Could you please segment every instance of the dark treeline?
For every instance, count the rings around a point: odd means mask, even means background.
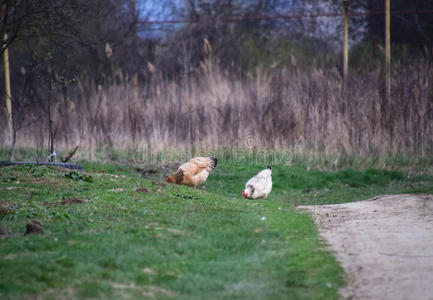
[[[204,60],[206,55],[203,45],[204,39],[208,40],[213,56],[228,67],[234,63],[243,70],[251,70],[259,64],[289,64],[294,56],[301,65],[311,64],[314,58],[315,64],[340,63],[337,46],[341,41],[341,33],[334,37],[330,31],[341,29],[341,19],[334,17],[287,19],[271,18],[257,19],[257,17],[329,13],[341,13],[341,0],[319,1],[303,1],[261,0],[239,1],[216,0],[210,1],[191,0],[175,1],[161,0],[147,6],[142,5],[149,1],[125,0],[118,1],[110,0],[48,0],[43,2],[34,0],[3,0],[0,29],[1,36],[8,33],[8,39],[2,42],[1,52],[10,45],[14,92],[21,91],[20,85],[23,69],[29,77],[34,73],[47,77],[49,73],[61,75],[66,79],[76,78],[83,74],[89,75],[97,82],[103,84],[117,68],[130,75],[136,74],[141,78],[146,76],[147,62],[167,75],[174,76],[190,71]],[[404,47],[406,54],[433,48],[433,14],[423,13],[433,10],[433,2],[417,0],[409,3],[405,1],[392,1],[392,10],[397,11],[417,10],[419,14],[398,13],[392,15],[392,40],[395,50]],[[373,15],[361,16],[355,15],[350,18],[350,34],[356,41],[363,40],[370,49],[369,55],[377,55],[378,45],[383,44],[384,26],[383,15]],[[349,4],[352,12],[384,11],[384,1],[365,0]],[[174,26],[170,24],[149,24],[142,22],[151,19],[180,19],[192,21]],[[359,60],[357,48],[362,48],[363,43],[358,43],[353,49],[353,63]],[[329,27],[329,36],[320,35]],[[159,6],[164,7],[165,14],[158,10]],[[233,19],[245,21],[226,22]],[[330,25],[323,25],[325,21]]]

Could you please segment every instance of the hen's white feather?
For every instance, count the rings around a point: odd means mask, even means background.
[[[272,187],[272,180],[271,173],[272,175],[272,170],[268,168],[260,172],[255,176],[253,177],[246,183],[244,192],[247,198],[255,199],[260,198],[266,198],[271,191]]]

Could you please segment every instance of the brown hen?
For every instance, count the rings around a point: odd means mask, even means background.
[[[205,182],[211,171],[216,167],[217,163],[217,158],[205,157],[196,157],[187,162],[181,165],[177,171],[169,175],[166,179],[167,182],[172,183],[180,184],[197,187],[201,183]]]

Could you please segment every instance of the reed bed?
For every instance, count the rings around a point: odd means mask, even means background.
[[[389,104],[384,97],[383,74],[380,69],[367,71],[353,71],[350,76],[345,90],[340,73],[335,69],[318,69],[302,70],[293,65],[281,68],[259,68],[243,76],[240,72],[224,70],[209,58],[194,73],[177,80],[166,78],[157,72],[149,73],[147,78],[141,81],[117,72],[110,84],[103,87],[94,83],[89,77],[83,76],[71,90],[69,100],[58,102],[55,115],[56,133],[56,144],[58,149],[68,149],[80,144],[81,155],[94,160],[96,152],[114,149],[118,151],[143,150],[154,153],[165,151],[213,151],[226,148],[283,151],[290,151],[294,156],[310,153],[332,157],[337,161],[343,157],[358,156],[377,159],[395,156],[404,156],[422,158],[429,156],[433,149],[433,69],[431,63],[421,62],[407,66],[393,66],[392,97]],[[18,145],[28,147],[42,147],[47,135],[47,121],[41,116],[40,121],[18,133]],[[41,113],[41,110],[29,109],[26,113],[30,116]]]

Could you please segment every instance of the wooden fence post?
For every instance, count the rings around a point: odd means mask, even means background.
[[[386,101],[389,106],[391,95],[391,53],[390,30],[390,0],[385,0],[385,74],[385,85]]]
[[[348,65],[348,61],[349,57],[348,50],[348,0],[343,0],[344,30],[343,52],[343,69],[344,85],[345,87],[347,83]]]
[[[6,99],[7,127],[7,138],[9,143],[12,143],[12,136],[13,128],[12,113],[11,96],[10,77],[9,58],[8,53],[8,49],[6,48],[3,53],[4,62],[5,82],[5,95]],[[6,47],[7,35],[5,32],[3,41],[5,42],[4,45]]]

